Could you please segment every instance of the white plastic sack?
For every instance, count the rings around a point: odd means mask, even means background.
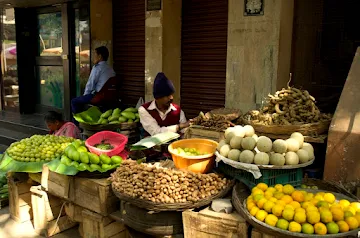
[[[140,109],[138,108],[143,105],[145,103],[143,98],[141,97],[140,97],[136,105],[136,109]]]

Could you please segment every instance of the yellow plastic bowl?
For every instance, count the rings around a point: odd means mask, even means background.
[[[176,168],[181,169],[185,169],[197,173],[207,173],[213,168],[214,164],[215,158],[214,154],[218,145],[218,143],[212,140],[204,139],[199,139],[196,138],[192,139],[185,139],[174,142],[168,146],[168,150],[171,154]],[[181,156],[177,154],[174,150],[178,148],[178,147],[183,148],[194,148],[202,153],[206,153],[206,155],[194,156]]]

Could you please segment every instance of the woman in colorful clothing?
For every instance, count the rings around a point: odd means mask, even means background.
[[[50,134],[57,136],[61,136],[72,137],[78,139],[80,138],[80,131],[76,125],[74,123],[70,122],[64,122],[62,114],[54,111],[49,111],[45,116],[45,121],[49,130],[50,130]]]

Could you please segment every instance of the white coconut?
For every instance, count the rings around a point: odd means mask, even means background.
[[[225,135],[225,139],[226,138],[228,134],[234,130],[234,127],[230,127],[226,129],[224,135]]]
[[[261,152],[259,153],[257,153],[254,158],[254,163],[258,165],[268,165],[269,163],[269,155],[267,153]]]
[[[225,157],[228,157],[228,154],[231,149],[230,145],[226,145],[228,144],[224,145],[223,145],[220,150],[220,154]]]
[[[270,156],[270,164],[277,166],[283,166],[285,163],[285,159],[284,155],[277,153],[272,153]]]
[[[231,139],[235,136],[234,130],[232,131],[226,136],[225,140],[227,144],[230,144]]]
[[[253,163],[254,159],[254,153],[252,151],[248,150],[245,150],[241,152],[239,158],[240,162],[244,163],[248,163],[249,164]]]
[[[299,158],[299,162],[301,163],[305,163],[309,161],[310,159],[309,153],[305,150],[304,149],[300,149],[296,152]]]
[[[274,152],[282,154],[282,153],[286,153],[287,151],[287,145],[286,141],[281,139],[278,139],[273,142],[272,148]]]
[[[295,139],[291,138],[286,140],[287,146],[287,150],[290,151],[294,152],[298,151],[300,147],[299,142]]]
[[[299,143],[300,149],[303,145],[304,141],[304,137],[301,133],[297,132],[295,132],[291,134],[290,138],[296,139]]]
[[[254,135],[255,133],[255,132],[254,128],[250,125],[246,125],[244,126],[245,134],[246,137],[250,137]]]
[[[240,151],[236,149],[231,149],[228,154],[228,158],[234,161],[239,161]]]
[[[244,138],[243,138],[241,143],[241,147],[246,150],[253,150],[255,147],[256,146],[256,142],[254,138],[250,137],[246,137]]]
[[[236,149],[241,149],[241,143],[243,138],[239,136],[235,136],[231,139],[230,144],[231,148]]]
[[[307,151],[308,151],[309,155],[310,153],[314,153],[314,149],[312,145],[310,143],[304,142],[302,147],[300,148],[303,149]]]
[[[295,165],[299,164],[299,159],[298,155],[294,152],[290,151],[291,152],[287,152],[285,156],[285,161],[286,165]]]
[[[255,134],[251,137],[254,138],[256,142],[257,142],[259,138],[257,134]]]
[[[222,140],[218,143],[217,150],[220,151],[221,147],[226,144],[226,141],[224,140]]]
[[[260,136],[257,142],[257,147],[260,152],[266,152],[266,153],[271,151],[272,149],[272,143],[271,139],[265,136]]]

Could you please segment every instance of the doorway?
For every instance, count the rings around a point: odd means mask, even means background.
[[[82,94],[90,74],[90,19],[89,8],[89,2],[85,1],[86,2],[68,3],[57,4],[50,7],[28,8],[15,8],[16,38],[14,40],[17,71],[18,97],[19,112],[24,114],[43,113],[50,110],[61,111],[64,115],[65,119],[70,119],[70,103],[71,99]],[[2,43],[6,40],[2,34]],[[1,97],[4,105],[4,93]],[[7,110],[7,107],[2,108]]]

